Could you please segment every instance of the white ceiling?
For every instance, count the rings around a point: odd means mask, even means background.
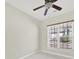
[[[52,8],[51,7],[48,11],[48,13],[45,17],[44,14],[45,8],[42,8],[36,11],[33,11],[33,9],[44,4],[45,1],[43,0],[6,0],[6,1],[15,7],[21,10],[27,14],[28,14],[33,17],[41,21],[44,20],[48,19],[55,16],[60,15],[67,12],[72,11],[73,11],[74,7],[73,9],[74,5],[73,7],[74,3],[73,2],[75,1],[72,0],[58,0],[58,1],[53,4],[55,4],[63,8],[62,11],[58,11]]]

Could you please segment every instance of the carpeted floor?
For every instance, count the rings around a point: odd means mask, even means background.
[[[35,54],[27,58],[23,58],[26,59],[71,59],[69,58],[61,57],[56,55],[52,55],[40,52],[40,53]]]

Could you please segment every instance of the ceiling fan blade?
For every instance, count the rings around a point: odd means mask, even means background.
[[[62,8],[54,4],[53,3],[52,7],[55,8],[55,9],[60,11]]]
[[[38,7],[34,9],[32,10],[35,11],[45,6],[46,5],[43,5]]]
[[[47,14],[48,9],[45,9],[44,16],[48,15]]]

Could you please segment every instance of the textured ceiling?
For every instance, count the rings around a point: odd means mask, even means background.
[[[47,15],[45,17],[44,14],[45,8],[42,8],[36,11],[33,11],[33,9],[44,4],[46,2],[43,0],[6,0],[6,2],[10,3],[12,5],[17,8],[21,10],[27,14],[28,14],[33,17],[36,18],[36,19],[41,21],[49,19],[52,17],[63,14],[70,11],[73,11],[74,7],[73,9],[74,5],[73,7],[74,3],[73,2],[75,1],[71,0],[58,0],[58,1],[53,4],[55,4],[63,8],[61,11],[58,11],[52,8],[49,9]]]

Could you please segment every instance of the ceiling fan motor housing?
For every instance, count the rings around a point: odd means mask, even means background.
[[[46,3],[51,2],[53,3],[57,1],[58,0],[45,0]]]

